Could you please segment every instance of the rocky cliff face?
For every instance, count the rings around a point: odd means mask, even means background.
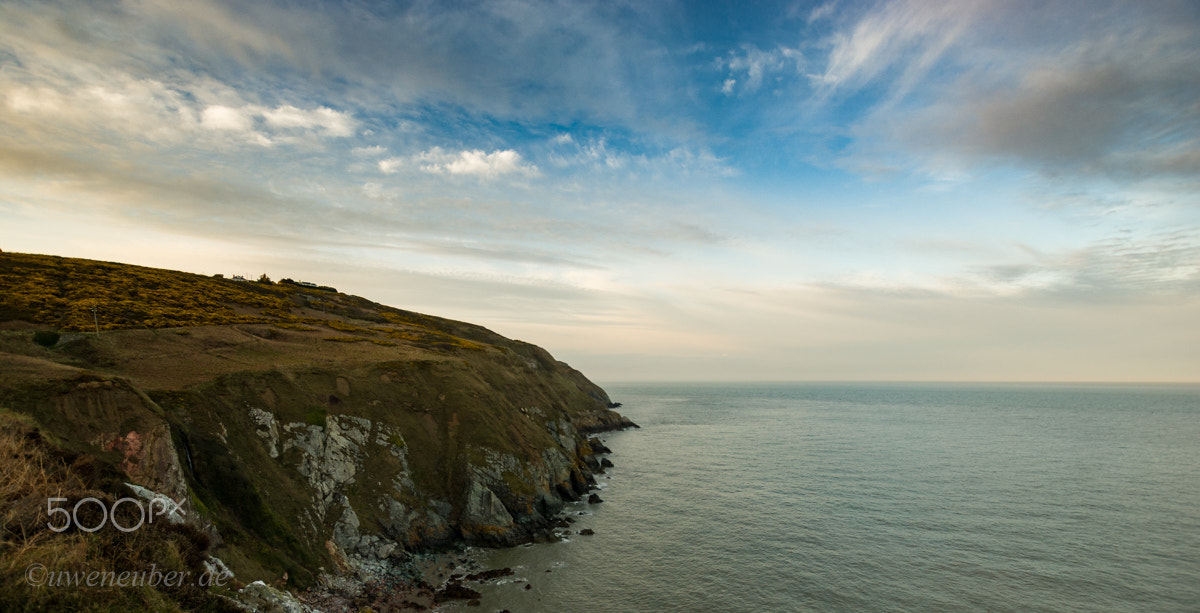
[[[285,573],[301,584],[319,567],[347,570],[362,564],[385,561],[404,552],[443,547],[455,541],[486,545],[511,545],[545,535],[565,501],[576,500],[589,489],[597,465],[585,432],[632,425],[610,410],[604,392],[564,365],[548,361],[539,349],[519,346],[416,359],[322,366],[235,371],[184,389],[142,389],[128,378],[72,369],[54,370],[54,376],[9,376],[0,403],[34,416],[43,427],[77,448],[105,456],[120,466],[132,482],[184,502],[183,510],[225,542],[219,553],[241,578],[274,580]],[[108,341],[121,344],[120,333],[111,333]]]
[[[33,324],[0,332],[0,407],[29,415],[64,447],[95,455],[121,467],[130,482],[178,500],[188,520],[210,532],[218,544],[215,551],[243,581],[287,579],[295,587],[310,583],[318,569],[346,571],[403,557],[408,552],[440,548],[456,541],[486,545],[509,545],[546,535],[559,508],[586,493],[599,466],[587,433],[634,425],[609,409],[610,399],[600,388],[538,347],[504,338],[482,328],[378,307],[374,312],[358,298],[353,313],[301,310],[313,300],[300,296],[293,320],[158,330],[115,330],[43,348],[31,342]]]

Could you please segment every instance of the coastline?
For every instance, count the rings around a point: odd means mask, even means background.
[[[475,545],[460,541],[436,551],[409,553],[403,562],[361,565],[344,575],[321,574],[316,586],[292,595],[298,605],[310,608],[311,612],[356,611],[368,606],[371,610],[455,611],[464,606],[473,607],[500,585],[515,584],[532,590],[533,582],[529,573],[522,573],[512,567],[490,567],[484,560],[491,551],[510,550],[542,544],[569,543],[571,539],[593,535],[590,529],[573,528],[579,517],[589,515],[591,507],[604,502],[598,498],[594,503],[581,495],[578,500],[566,503],[543,532],[523,542],[494,547]],[[616,467],[609,458],[612,452],[600,438],[593,436],[587,441],[591,447],[600,450],[595,454],[597,473],[607,480],[607,471]],[[603,434],[641,428],[623,415],[613,426],[589,430],[593,434]],[[598,481],[592,481],[587,490],[590,496],[606,488]]]
[[[0,331],[0,407],[62,449],[90,458],[121,477],[103,486],[114,500],[129,495],[126,483],[176,502],[202,547],[193,563],[229,568],[243,600],[298,603],[286,593],[319,588],[312,598],[374,599],[363,591],[387,592],[416,576],[406,552],[439,551],[465,544],[498,547],[551,537],[564,505],[588,496],[602,468],[602,446],[588,435],[637,425],[615,411],[606,391],[540,347],[502,336],[480,326],[397,309],[325,288],[306,288],[287,283],[247,282],[106,262],[4,252],[0,303],[10,329]],[[77,295],[91,295],[104,313],[122,313],[94,322],[71,308]],[[341,585],[338,576],[360,577],[359,585]],[[28,550],[33,562],[51,554]],[[110,564],[103,557],[85,560],[92,565]],[[157,286],[153,299],[138,287]],[[83,488],[68,504],[88,498]],[[20,592],[14,604],[36,596]],[[159,561],[147,551],[146,565]]]

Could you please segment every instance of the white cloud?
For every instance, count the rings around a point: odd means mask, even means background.
[[[223,147],[233,140],[260,145],[351,137],[358,123],[350,114],[325,107],[301,108],[291,104],[282,104],[272,108],[248,102],[240,91],[201,77],[176,81],[139,77],[113,69],[102,75],[87,67],[73,66],[44,66],[38,86],[20,84],[20,74],[0,72],[0,91],[7,90],[0,112],[0,125],[7,124],[36,141],[50,134],[71,134],[70,138],[110,138],[115,135],[133,141]]]
[[[271,110],[262,111],[262,115],[268,125],[278,128],[287,129],[313,130],[335,137],[347,137],[354,135],[355,122],[349,115],[326,107],[321,107],[310,110],[305,110],[289,105],[283,105]]]
[[[742,93],[755,93],[762,85],[767,74],[783,71],[790,68],[798,75],[804,66],[804,57],[800,50],[781,46],[769,51],[762,50],[753,45],[743,45],[740,51],[731,51],[727,57],[718,59],[716,63],[718,68],[728,70],[729,76],[724,80],[721,91],[727,95],[732,95],[739,84]],[[735,75],[744,75],[743,79],[735,78]]]
[[[201,114],[201,126],[207,129],[222,131],[253,131],[254,123],[252,113],[246,108],[237,109],[226,106],[214,105],[204,109]]]
[[[201,119],[200,126],[206,129],[240,134],[249,141],[261,144],[270,144],[279,140],[293,140],[300,136],[353,137],[356,122],[350,115],[324,107],[307,110],[288,104],[278,106],[272,109],[252,104],[246,104],[239,107],[220,105],[207,106],[200,114]]]
[[[737,170],[727,164],[728,159],[719,157],[706,148],[679,147],[654,153],[633,153],[609,146],[607,139],[599,138],[577,143],[573,155],[554,155],[549,161],[554,165],[561,168],[577,167],[606,173],[623,172],[631,176],[669,177],[702,176],[736,176]]]
[[[832,15],[837,5],[837,1],[833,0],[817,7],[812,10],[807,19],[807,23],[811,24]]]
[[[554,137],[553,141],[557,144],[569,144],[574,142],[573,137],[568,133],[563,133]]]
[[[415,157],[422,171],[438,174],[468,175],[489,178],[493,178],[500,175],[515,174],[534,176],[538,174],[538,168],[534,165],[525,163],[520,154],[513,150],[497,150],[487,153],[481,150],[464,150],[457,153],[450,153],[436,147]]]
[[[392,157],[378,161],[378,166],[381,172],[385,174],[395,174],[404,164],[404,158]]]
[[[960,2],[931,2],[923,0],[903,0],[890,3],[859,20],[851,32],[835,34],[826,70],[817,78],[823,86],[833,89],[853,89],[873,79],[893,67],[899,67],[903,74],[895,83],[910,86],[929,71],[972,25],[982,20],[990,7],[988,1],[964,0]]]
[[[381,155],[387,152],[387,148],[379,145],[373,145],[375,146],[363,147],[358,147],[351,150],[352,155],[368,157],[371,156]]]
[[[1181,182],[1187,191],[1200,173],[1200,115],[1194,102],[1200,94],[1200,41],[1195,14],[1179,4],[1159,3],[1136,9],[1119,3],[1096,3],[1097,20],[1071,20],[1071,8],[1060,5],[1017,6],[983,1],[956,3],[904,0],[887,4],[863,17],[844,33],[835,34],[827,67],[819,79],[827,94],[877,88],[881,101],[853,129],[858,141],[851,149],[854,166],[912,168],[932,174],[1002,163],[1033,170],[1045,176],[1108,177],[1122,182],[1157,179]]]

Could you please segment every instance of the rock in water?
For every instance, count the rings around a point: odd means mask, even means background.
[[[477,599],[481,597],[481,593],[458,583],[451,582],[446,584],[442,589],[437,591],[435,595],[435,601],[440,603],[449,600],[466,600]]]

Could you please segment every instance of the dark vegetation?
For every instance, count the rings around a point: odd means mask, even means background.
[[[189,572],[198,579],[205,571],[202,562],[210,545],[208,535],[190,525],[173,525],[164,521],[145,524],[133,532],[121,532],[108,523],[95,532],[86,533],[73,526],[58,534],[47,526],[63,519],[47,517],[47,498],[67,498],[61,506],[70,509],[83,498],[95,498],[111,510],[118,499],[132,496],[117,465],[92,455],[63,450],[23,417],[0,410],[0,611],[17,611],[239,611],[221,592],[229,588],[204,589],[191,580],[182,586],[89,587],[85,585],[51,587],[30,585],[25,574],[30,565],[42,564],[49,573],[78,573],[78,577],[94,571],[145,572],[153,567],[160,572]],[[90,502],[79,507],[79,524],[89,527],[101,524],[99,505]],[[133,504],[121,504],[113,514],[123,526],[135,526],[140,518]]]
[[[604,413],[609,397],[580,374],[534,345],[507,339],[479,326],[384,306],[359,297],[287,280],[242,281],[113,263],[0,252],[0,405],[1,425],[18,434],[16,442],[0,449],[0,499],[4,539],[0,546],[0,610],[222,610],[222,591],[114,590],[97,595],[77,590],[33,591],[20,574],[34,561],[54,569],[193,568],[210,545],[197,532],[160,525],[144,533],[49,533],[36,527],[45,523],[46,496],[112,501],[132,495],[122,482],[123,457],[101,443],[132,432],[169,438],[187,482],[192,507],[213,531],[215,552],[246,582],[258,579],[302,589],[313,584],[318,569],[336,567],[325,542],[335,514],[311,526],[302,521],[311,511],[310,483],[295,469],[302,458],[296,446],[270,457],[248,408],[267,408],[279,423],[324,428],[351,415],[391,429],[388,441],[405,450],[407,467],[391,452],[363,455],[359,469],[388,485],[389,477],[407,469],[414,486],[394,495],[404,506],[419,510],[432,501],[461,508],[473,469],[500,455],[537,459],[555,443],[545,424]],[[358,511],[364,534],[380,534],[389,516],[378,503],[378,486],[365,478],[341,491]],[[509,508],[527,508],[534,493],[529,472],[505,472],[496,493]],[[394,536],[415,551],[446,546],[456,535],[454,525],[441,537],[417,524]],[[15,445],[34,430],[32,451]],[[583,479],[576,470],[570,486]]]

